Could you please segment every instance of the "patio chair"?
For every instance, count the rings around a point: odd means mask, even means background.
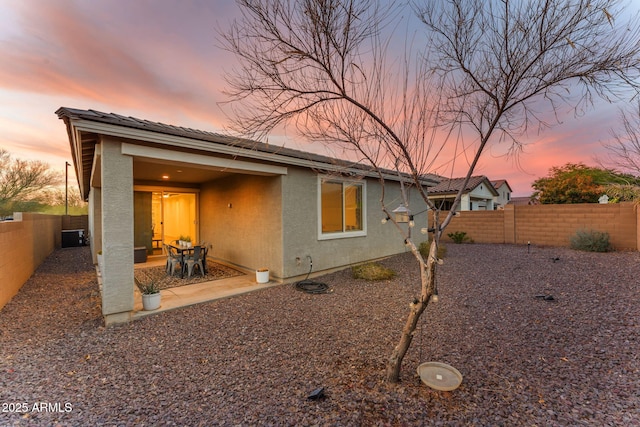
[[[168,273],[170,269],[170,265],[169,250],[168,245],[164,243],[162,243],[162,255],[166,256],[165,271]]]
[[[180,266],[181,270],[183,268],[182,261],[182,256],[179,254],[169,246],[165,244],[165,249],[167,252],[167,256],[166,271],[169,275],[173,275],[175,271],[177,266]]]
[[[191,277],[193,273],[196,266],[199,268],[202,277],[204,277],[204,269],[203,260],[206,255],[206,248],[198,245],[194,247],[194,251],[192,256],[189,256],[186,260],[188,275],[188,277]]]

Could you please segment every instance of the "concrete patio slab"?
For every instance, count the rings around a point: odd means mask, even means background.
[[[246,275],[242,275],[229,278],[161,290],[161,306],[157,310],[149,311],[144,311],[142,307],[142,296],[136,286],[134,290],[134,311],[132,315],[133,320],[170,310],[242,294],[279,285],[282,283],[271,281],[267,283],[257,283],[254,276]]]

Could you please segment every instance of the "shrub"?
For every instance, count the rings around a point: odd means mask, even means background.
[[[146,294],[147,295],[159,293],[160,291],[159,285],[157,284],[155,280],[151,280],[145,283],[142,283],[136,280],[142,294]]]
[[[427,241],[421,242],[418,248],[421,255],[426,259],[429,254],[431,240]],[[441,259],[445,257],[447,252],[447,249],[445,245],[441,242],[438,247],[438,250],[437,255],[439,259]]]
[[[469,236],[467,236],[466,232],[458,231],[455,232],[447,234],[449,238],[451,238],[452,239],[454,243],[459,244],[466,242],[472,242],[472,241]]]
[[[572,249],[595,252],[607,252],[613,250],[609,240],[609,234],[605,232],[601,232],[593,230],[578,230],[575,235],[570,238],[570,245]]]
[[[395,271],[380,264],[375,262],[370,262],[372,263],[368,263],[355,266],[352,267],[352,273],[354,278],[369,280],[385,280],[394,278],[396,275]]]

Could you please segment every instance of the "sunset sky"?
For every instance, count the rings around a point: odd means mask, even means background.
[[[234,0],[95,0],[91,1],[53,0],[0,0],[0,146],[19,158],[45,160],[55,169],[64,170],[65,161],[71,161],[66,128],[54,113],[61,106],[110,112],[176,125],[211,131],[223,131],[227,121],[220,103],[225,100],[223,74],[233,66],[234,58],[216,46],[216,28],[223,27],[238,14]],[[530,195],[533,180],[547,174],[549,168],[573,161],[595,165],[594,157],[603,154],[602,142],[610,138],[610,128],[618,125],[618,109],[625,104],[613,105],[602,102],[584,116],[575,119],[571,113],[562,117],[563,123],[539,134],[534,131],[525,138],[527,144],[519,159],[519,164],[500,155],[504,149],[496,146],[486,152],[476,172],[492,179],[507,179],[516,196]],[[273,135],[276,140],[288,140],[287,145],[297,149],[320,152],[319,147],[311,147],[294,134],[286,136]]]

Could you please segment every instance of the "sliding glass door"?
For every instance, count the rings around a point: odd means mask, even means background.
[[[169,243],[182,237],[190,237],[195,243],[198,239],[197,198],[197,193],[191,193],[172,191],[153,191],[151,194],[151,219],[153,235],[153,244],[154,248],[161,248],[161,243]]]

